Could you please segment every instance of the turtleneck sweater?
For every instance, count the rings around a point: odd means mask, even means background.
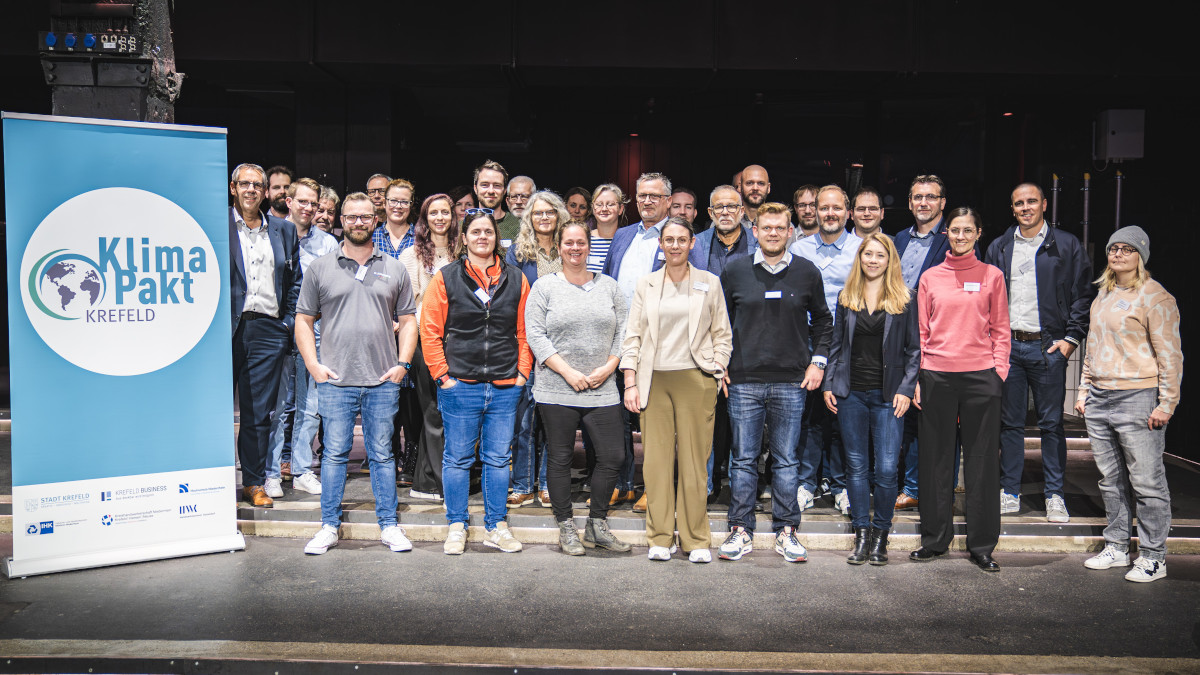
[[[1001,269],[978,260],[972,253],[958,257],[947,251],[945,263],[930,268],[919,280],[918,309],[922,369],[943,372],[970,372],[994,368],[1002,379],[1006,378],[1009,370],[1011,335],[1006,285]]]

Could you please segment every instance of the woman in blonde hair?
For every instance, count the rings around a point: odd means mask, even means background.
[[[920,347],[915,299],[903,282],[899,257],[890,238],[878,231],[863,238],[836,307],[833,339],[823,388],[826,406],[836,414],[842,435],[855,546],[848,563],[882,565],[887,564],[887,544],[897,492],[897,466],[903,432],[903,418],[914,396],[920,364]],[[875,451],[874,519],[870,519],[868,470],[872,443]]]

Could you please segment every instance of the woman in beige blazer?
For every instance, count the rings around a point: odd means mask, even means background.
[[[673,532],[678,528],[681,546],[693,563],[709,562],[711,537],[707,516],[707,460],[711,447],[717,391],[731,355],[732,337],[724,296],[718,277],[688,264],[688,256],[695,242],[691,226],[683,218],[673,216],[662,228],[659,242],[665,258],[665,266],[639,280],[631,304],[620,363],[626,385],[624,403],[629,412],[640,414],[645,460],[643,470],[647,499],[646,533],[650,560],[668,560],[675,551]],[[678,485],[674,485],[676,463],[679,469]]]

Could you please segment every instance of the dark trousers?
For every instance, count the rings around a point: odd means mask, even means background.
[[[271,414],[275,408],[282,368],[291,345],[291,333],[283,321],[268,316],[241,319],[233,337],[233,377],[239,400],[240,426],[237,442],[238,455],[241,466],[243,487],[264,485],[270,438]]]
[[[416,391],[413,387],[400,386],[398,408],[393,423],[392,450],[397,465],[396,472],[398,477],[402,472],[411,476],[415,468],[418,447],[422,424],[422,414]],[[403,431],[403,441],[400,440]],[[407,380],[412,381],[411,375]]]
[[[612,491],[625,454],[624,425],[620,404],[592,408],[547,404],[537,404],[538,412],[542,421],[547,441],[547,486],[556,520],[561,522],[572,517],[570,470],[574,452],[576,430],[582,425],[593,441],[596,455],[596,465],[592,475],[592,495],[589,514],[591,518],[606,518]]]
[[[1024,441],[1028,394],[1031,389],[1041,437],[1045,497],[1062,496],[1066,461],[1066,447],[1062,423],[1067,360],[1060,351],[1047,353],[1050,342],[1048,337],[1045,342],[1038,340],[1033,341],[1013,340],[1010,358],[1010,370],[1004,384],[1001,423],[1001,450],[1002,490],[1015,497],[1020,494],[1025,455]]]
[[[413,358],[414,370],[410,377],[415,386],[415,392],[423,419],[422,428],[413,477],[413,489],[420,492],[442,494],[442,470],[444,447],[444,436],[442,419],[437,403],[437,385],[431,376],[420,349],[419,345]]]
[[[953,540],[954,465],[957,419],[960,423],[966,494],[967,549],[976,555],[991,554],[998,540],[1001,522],[999,510],[999,436],[1002,381],[994,369],[968,372],[944,372],[921,370],[919,379],[923,406],[919,421],[921,449],[919,455],[920,526],[922,546],[933,551],[947,551]]]

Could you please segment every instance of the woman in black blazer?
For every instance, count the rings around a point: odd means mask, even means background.
[[[903,417],[913,398],[920,365],[920,348],[915,295],[904,285],[897,250],[888,236],[876,231],[864,238],[836,306],[833,340],[823,387],[826,406],[837,415],[843,441],[852,524],[855,534],[855,547],[847,562],[854,564],[884,565],[888,561],[886,548],[897,492],[897,466],[903,432]],[[868,478],[869,452],[873,443],[875,453],[874,488],[875,515],[872,520],[869,511],[870,488]]]

